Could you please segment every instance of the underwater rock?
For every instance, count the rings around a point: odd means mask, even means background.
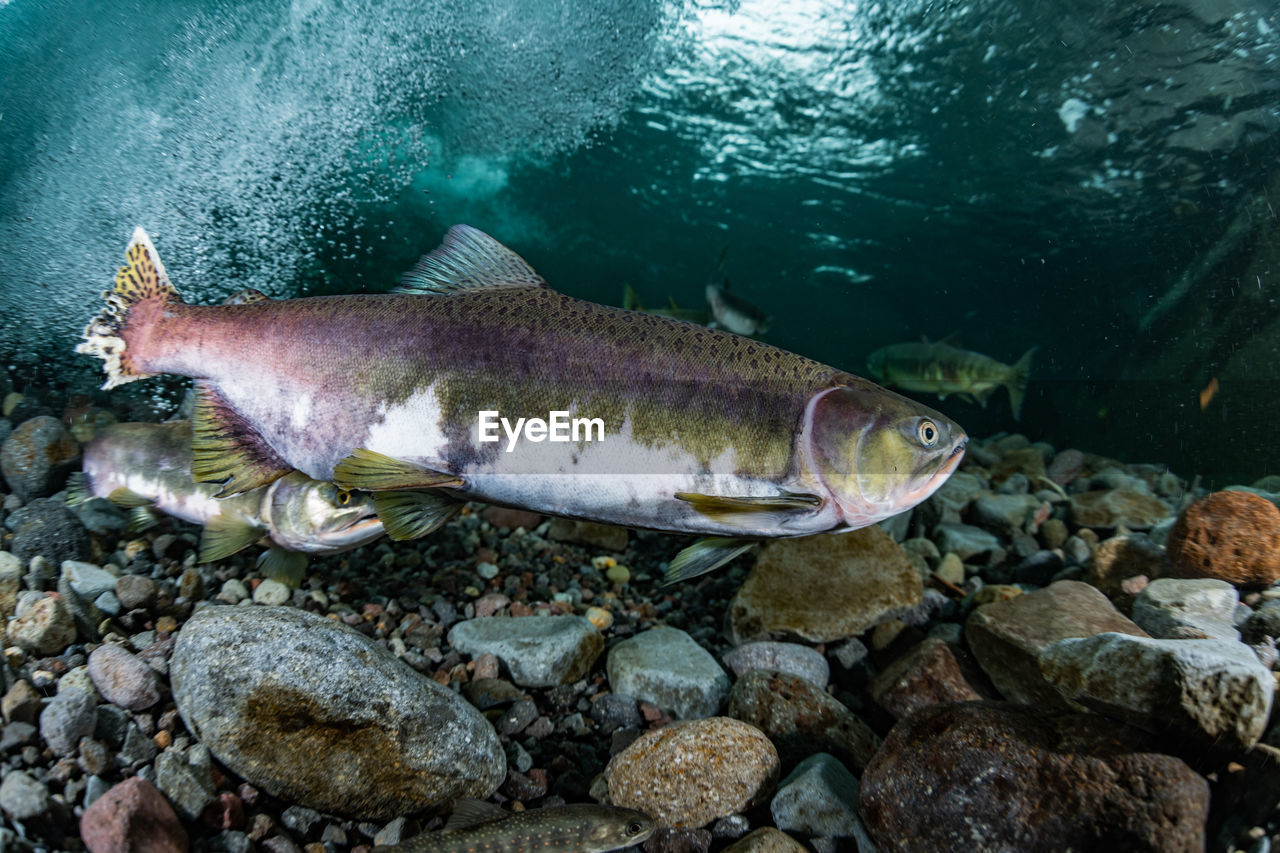
[[[1042,649],[1061,639],[1087,636],[1110,631],[1147,636],[1141,628],[1123,615],[1096,589],[1082,582],[1065,580],[1053,583],[1049,587],[1007,600],[985,604],[975,609],[966,622],[965,637],[981,667],[1004,697],[1014,702],[1050,709],[1064,710],[1071,707],[1041,675],[1038,659]]]
[[[168,800],[186,820],[196,820],[207,807],[216,801],[216,790],[207,762],[202,766],[194,764],[178,751],[172,748],[158,755],[154,764],[156,785]],[[207,753],[202,750],[197,750],[207,758]]]
[[[1247,492],[1223,491],[1213,493],[1188,506],[1170,532],[1166,545],[1169,576],[1217,578],[1241,586],[1267,585],[1280,580],[1280,509],[1264,498]]]
[[[9,641],[25,649],[45,655],[61,654],[76,638],[76,627],[73,615],[65,600],[60,596],[51,594],[39,598],[28,606],[17,606],[15,616],[7,627]]]
[[[834,756],[819,752],[800,763],[780,785],[770,804],[771,815],[777,828],[810,837],[849,837],[855,835],[859,822],[857,814],[859,782]]]
[[[775,827],[762,827],[751,832],[727,848],[723,853],[808,853],[808,849],[785,833]]]
[[[481,517],[495,527],[513,529],[522,527],[528,530],[532,530],[537,527],[545,516],[535,512],[500,506],[488,506],[481,512]]]
[[[186,725],[223,764],[266,792],[312,808],[369,819],[386,819],[440,805],[455,797],[488,798],[506,777],[505,754],[489,721],[454,692],[417,673],[357,631],[317,615],[293,608],[213,606],[198,610],[180,630],[169,666],[174,699]]]
[[[1123,526],[1132,530],[1152,528],[1172,513],[1159,499],[1132,489],[1123,488],[1092,491],[1072,495],[1070,501],[1070,517],[1076,525],[1089,528],[1108,529]]]
[[[939,523],[959,523],[963,512],[973,500],[988,489],[987,482],[972,472],[961,470],[956,472],[928,499],[917,507],[927,530]]]
[[[938,638],[927,638],[885,667],[873,680],[869,686],[869,691],[876,702],[900,720],[926,706],[942,702],[974,701],[984,698],[966,678],[949,644]]]
[[[28,821],[48,811],[50,804],[50,797],[48,789],[25,772],[19,771],[6,772],[0,785],[0,809],[12,819],[18,821]]]
[[[609,651],[606,667],[610,688],[615,692],[653,703],[682,719],[709,717],[719,710],[730,690],[729,678],[714,658],[685,632],[674,628],[659,626],[619,643]]]
[[[1083,472],[1085,465],[1085,454],[1075,449],[1066,449],[1056,454],[1049,466],[1046,473],[1049,479],[1061,486],[1067,486]]]
[[[151,853],[183,853],[188,850],[188,837],[172,807],[152,782],[135,776],[115,785],[86,808],[80,820],[80,836],[90,853],[123,853],[127,851],[147,851]]]
[[[945,553],[950,552],[955,554],[962,560],[997,551],[1003,548],[1003,543],[999,538],[985,530],[971,525],[952,523],[941,523],[933,530],[933,538],[940,552]]]
[[[699,828],[721,817],[741,812],[773,793],[779,774],[778,754],[770,740],[758,728],[723,716],[674,723],[664,728],[647,732],[611,759],[604,773],[611,803],[644,811],[665,827]]]
[[[817,752],[832,753],[854,768],[863,768],[879,746],[879,739],[872,729],[840,701],[803,678],[769,670],[753,670],[738,680],[731,691],[727,711],[728,715],[758,728],[768,736],[775,746],[783,766],[790,767]]]
[[[969,511],[974,522],[1010,533],[1024,528],[1026,522],[1032,518],[1040,507],[1040,500],[1032,495],[1024,494],[1001,494],[988,493],[979,496],[972,504]]]
[[[1135,598],[1131,614],[1133,621],[1153,637],[1165,639],[1219,639],[1233,641],[1239,640],[1239,633],[1235,627],[1234,616],[1238,602],[1238,594],[1235,588],[1224,581],[1205,578],[1184,579],[1172,578],[1160,578],[1149,583]]]
[[[896,724],[860,780],[859,814],[880,850],[1083,850],[1204,851],[1209,802],[1208,784],[1180,759],[1158,753],[1144,734],[1092,714],[1068,714],[1045,718],[1043,709],[1021,708],[1000,703],[936,704]]]
[[[75,754],[81,738],[92,737],[96,725],[95,700],[89,693],[78,689],[68,689],[61,691],[46,704],[39,718],[40,735],[54,754],[61,757]]]
[[[729,605],[728,633],[735,646],[755,639],[801,639],[813,642],[827,642],[859,635],[871,627],[907,613],[921,602],[923,590],[922,580],[904,550],[877,525],[846,533],[777,540],[764,546],[758,560]]]
[[[25,502],[36,498],[47,497],[60,488],[80,457],[79,445],[58,419],[47,416],[39,416],[21,423],[0,446],[0,469],[12,492]]]
[[[1251,644],[1264,643],[1268,639],[1275,641],[1280,638],[1280,601],[1274,601],[1261,607],[1240,625],[1241,639],[1246,643]]]
[[[14,535],[9,547],[13,554],[25,565],[35,556],[42,556],[56,567],[66,560],[86,560],[91,554],[89,539],[84,526],[73,512],[55,498],[41,498],[32,501],[9,515],[5,522]]]
[[[620,553],[626,549],[630,533],[626,528],[589,521],[554,517],[548,529],[547,535],[551,540],[571,542],[595,547],[608,551]]]
[[[756,641],[739,646],[724,654],[724,661],[738,678],[755,669],[775,670],[804,678],[820,688],[825,688],[829,680],[830,670],[825,656],[811,647],[798,644],[773,641]]]
[[[479,618],[457,623],[448,633],[448,642],[461,653],[476,657],[483,654],[493,654],[508,667],[516,684],[528,687],[551,687],[576,681],[584,675],[604,648],[604,638],[586,617],[575,615],[559,615],[544,617],[499,617]]]
[[[96,688],[108,702],[132,711],[140,711],[155,705],[161,698],[160,687],[154,670],[143,661],[119,645],[105,644],[93,650],[88,659],[88,672]]]
[[[1017,474],[1022,474],[1032,481],[1045,476],[1046,472],[1044,455],[1041,450],[1035,447],[1028,446],[1008,450],[991,470],[991,479],[994,484],[998,484]]]
[[[1164,557],[1164,551],[1143,534],[1126,534],[1105,539],[1092,549],[1092,558],[1085,566],[1083,581],[1097,588],[1122,609],[1127,609],[1132,602],[1132,596],[1124,592],[1124,581],[1139,576],[1156,577],[1160,571]]]
[[[1107,633],[1089,637],[1063,640],[1046,647],[1039,657],[1043,675],[1072,699],[1114,718],[1152,730],[1171,731],[1192,737],[1201,744],[1232,749],[1249,749],[1264,733],[1276,685],[1268,668],[1262,665],[1249,647],[1235,641],[1154,639],[1123,634]]]

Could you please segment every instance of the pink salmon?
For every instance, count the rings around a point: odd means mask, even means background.
[[[473,227],[456,225],[392,293],[300,298],[214,306],[187,305],[178,297],[146,232],[136,230],[103,312],[91,321],[77,350],[103,358],[109,387],[163,372],[193,377],[198,395],[193,416],[193,473],[197,481],[221,483],[221,496],[262,486],[295,470],[346,489],[373,491],[377,514],[393,539],[417,538],[440,526],[467,499],[631,527],[707,535],[671,561],[669,581],[716,569],[761,538],[802,536],[864,527],[904,511],[930,496],[960,464],[968,437],[939,413],[859,377],[745,337],[661,317],[582,301],[554,291],[518,255]],[[555,412],[600,425],[581,434],[552,436]],[[518,426],[511,440],[493,434],[482,412]]]

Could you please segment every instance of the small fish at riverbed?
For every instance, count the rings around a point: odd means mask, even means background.
[[[393,293],[301,298],[216,306],[191,306],[179,299],[146,232],[137,229],[104,311],[90,323],[77,350],[104,359],[108,388],[163,372],[195,378],[192,472],[198,482],[220,483],[220,497],[262,487],[295,470],[351,490],[372,491],[377,513],[392,539],[416,539],[440,527],[467,499],[629,527],[707,535],[671,561],[668,581],[689,578],[723,565],[760,539],[843,531],[874,524],[924,501],[958,468],[968,440],[963,430],[935,411],[854,375],[736,334],[575,299],[555,291],[519,256],[476,228],[456,225]],[[481,430],[486,419],[526,425],[523,439],[505,447]],[[583,440],[548,433],[551,426],[570,414],[577,420],[601,421]]]
[[[627,284],[624,288],[623,307],[628,310],[638,311],[655,315],[669,317],[704,326],[710,322],[711,318],[708,312],[694,309],[685,309],[678,307],[673,298],[669,300],[669,308],[646,308],[631,285]]]
[[[722,328],[739,335],[750,336],[758,336],[768,331],[771,319],[764,311],[743,297],[730,291],[728,278],[724,273],[724,261],[727,250],[727,246],[721,252],[714,271],[705,288],[705,295],[713,321],[713,328]]]
[[[1008,390],[1013,417],[1018,421],[1028,381],[1032,357],[1038,347],[1032,347],[1014,365],[1007,365],[987,356],[954,346],[947,341],[894,344],[875,351],[868,357],[868,368],[872,377],[887,385],[912,391],[936,394],[943,399],[952,394],[984,406],[993,391],[1002,386]]]
[[[637,810],[603,805],[570,805],[517,812],[508,812],[497,806],[484,801],[464,799],[456,802],[453,814],[442,831],[425,833],[398,845],[374,847],[375,853],[524,853],[543,850],[562,851],[569,853],[604,853],[643,843],[655,830],[656,825],[652,818]]]
[[[271,544],[259,561],[266,575],[296,588],[307,565],[307,554],[327,554],[351,549],[383,535],[370,495],[343,491],[328,482],[312,480],[297,471],[268,485],[220,500],[214,496],[219,486],[192,481],[192,427],[186,420],[163,423],[124,423],[107,426],[85,447],[82,472],[74,478],[69,498],[72,503],[98,497],[133,510],[135,530],[153,524],[152,509],[204,527],[198,556],[202,563],[224,558],[260,540]]]

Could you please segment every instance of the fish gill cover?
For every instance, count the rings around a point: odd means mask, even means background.
[[[246,286],[275,296],[387,289],[452,223],[470,222],[514,247],[560,291],[616,305],[626,282],[654,303],[696,308],[721,248],[734,291],[773,317],[768,341],[856,372],[879,346],[958,332],[966,347],[1005,361],[1040,345],[1023,425],[1047,439],[1206,471],[1210,452],[1260,456],[1278,409],[1280,285],[1270,273],[1280,132],[1280,18],[1263,0],[1140,3],[886,2],[498,2],[55,4],[16,0],[0,6],[0,293],[0,354],[28,375],[49,364],[88,388],[94,368],[69,354],[134,225],[146,225],[187,298],[208,303]],[[954,411],[975,435],[1010,426],[994,409]],[[1218,408],[1199,413],[1194,396],[1215,376],[1223,379]]]

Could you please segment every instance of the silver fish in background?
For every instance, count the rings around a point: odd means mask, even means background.
[[[378,846],[375,853],[470,853],[477,850],[486,853],[523,853],[546,850],[573,853],[605,853],[645,842],[657,827],[654,820],[642,812],[626,808],[601,805],[570,805],[509,813],[497,806],[484,801],[464,799],[456,803],[452,816],[442,831],[425,833],[396,846]]]
[[[382,536],[383,528],[368,494],[343,491],[328,482],[313,480],[296,471],[265,486],[223,499],[215,498],[218,485],[197,483],[192,479],[192,429],[188,420],[163,423],[120,423],[103,428],[84,449],[82,471],[69,490],[72,503],[99,496],[120,506],[134,508],[134,529],[145,527],[152,509],[204,527],[198,555],[201,562],[221,559],[261,540],[271,546],[259,560],[267,576],[297,587],[307,564],[306,555],[335,553],[353,548]]]
[[[707,311],[680,308],[675,302],[673,298],[669,299],[669,305],[665,308],[647,308],[641,301],[637,293],[630,284],[625,284],[622,307],[627,310],[638,311],[658,316],[664,316],[704,326],[711,322],[711,317]]]
[[[730,291],[728,278],[724,273],[724,261],[727,250],[726,246],[721,252],[711,279],[705,287],[705,295],[712,318],[712,328],[720,328],[744,336],[757,336],[767,332],[772,318],[760,308],[741,296]]]
[[[1015,364],[1007,365],[985,355],[956,347],[947,341],[893,344],[875,351],[868,358],[868,369],[873,379],[888,385],[912,391],[936,394],[943,399],[952,394],[985,406],[989,395],[1001,386],[1008,390],[1013,417],[1018,421],[1029,377],[1031,361],[1037,347],[1031,347]]]

